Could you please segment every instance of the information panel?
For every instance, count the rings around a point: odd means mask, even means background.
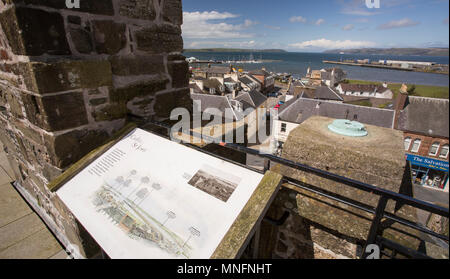
[[[213,253],[259,184],[263,176],[260,174],[189,148],[140,129],[135,129],[57,191],[56,193],[107,254],[112,258],[179,259],[189,259],[210,258]]]

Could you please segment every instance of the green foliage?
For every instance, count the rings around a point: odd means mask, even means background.
[[[413,96],[417,96],[434,98],[438,98],[449,99],[449,87],[440,86],[420,85],[412,85],[408,87],[408,94],[414,86]],[[396,83],[389,83],[388,86],[394,94],[395,99],[398,94],[402,84]],[[348,80],[348,83],[353,84],[372,84],[381,85],[381,82],[370,81],[352,80]]]
[[[408,95],[413,96],[417,94],[416,90],[416,86],[414,85],[413,85],[407,90],[408,94]]]

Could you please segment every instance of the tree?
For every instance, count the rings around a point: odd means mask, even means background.
[[[415,84],[414,86],[413,84],[407,91],[409,96],[417,95],[416,88]]]

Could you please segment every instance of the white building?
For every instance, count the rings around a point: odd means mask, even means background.
[[[329,101],[317,100],[302,98],[294,98],[281,107],[275,114],[273,128],[273,136],[276,142],[278,142],[278,146],[282,146],[286,141],[291,131],[296,128],[302,123],[313,116],[322,116],[331,118],[352,120],[371,125],[387,128],[394,128],[394,121],[395,111],[391,110],[367,107],[353,105]]]
[[[345,84],[341,83],[335,88],[340,94],[345,95],[361,97],[379,98],[388,99],[392,99],[394,95],[392,91],[387,87],[387,84],[383,84],[383,86],[376,85],[356,84]]]

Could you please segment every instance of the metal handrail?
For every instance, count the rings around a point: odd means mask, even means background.
[[[374,208],[346,197],[340,196],[322,189],[313,189],[316,187],[302,185],[302,183],[294,179],[290,178],[285,178],[285,181],[294,186],[302,189],[325,197],[338,202],[358,209],[372,214],[376,213]],[[413,222],[388,212],[384,212],[382,217],[387,219],[415,229],[422,232],[433,236],[446,241],[449,241],[449,236],[441,235],[420,225],[420,224]]]
[[[383,229],[380,224],[382,217],[411,228],[449,242],[449,237],[430,230],[421,225],[405,219],[385,211],[388,200],[392,200],[445,217],[449,218],[449,209],[391,191],[362,182],[319,169],[287,159],[264,153],[258,151],[238,144],[221,142],[217,144],[217,139],[191,131],[191,136],[202,138],[213,143],[229,149],[257,156],[276,163],[313,174],[375,195],[380,196],[380,199],[376,208],[363,204],[360,202],[328,192],[322,189],[314,189],[310,186],[306,186],[294,179],[286,177],[282,178],[290,184],[303,189],[345,204],[364,211],[374,214],[374,217],[365,246],[372,244],[378,243],[387,247],[397,253],[420,258],[426,258],[427,256],[417,251],[407,248],[381,237],[380,233]],[[145,121],[145,125],[152,125],[167,129],[169,136],[171,126],[166,124],[146,119],[132,115],[128,116]],[[199,151],[206,152],[204,150],[189,143],[182,142],[180,143],[198,149]],[[214,154],[214,156],[230,161],[230,160]],[[255,169],[245,166],[246,167],[255,170]]]

